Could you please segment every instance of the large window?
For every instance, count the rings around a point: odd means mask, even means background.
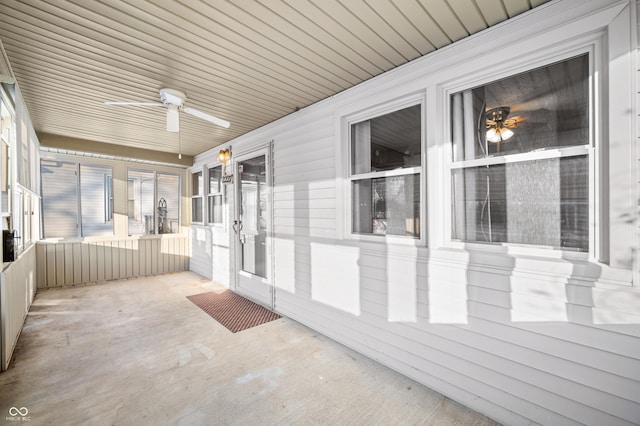
[[[422,157],[422,108],[419,104],[350,124],[350,171],[352,227],[351,231],[355,234],[382,235],[393,235],[420,238],[421,234],[420,220]]]
[[[130,235],[143,234],[163,234],[179,232],[180,192],[180,175],[148,171],[128,170],[128,177],[127,187],[128,195],[128,226]]]
[[[471,242],[528,244],[583,251],[589,249],[589,157],[591,153],[589,128],[589,55],[579,56],[463,91],[451,95],[452,139],[453,156],[452,169],[453,238]]]
[[[83,236],[113,235],[112,206],[111,200],[112,188],[112,171],[111,167],[99,165],[91,165],[43,159],[41,161],[43,228],[45,238],[70,238]]]
[[[197,223],[203,223],[203,202],[204,186],[203,175],[202,171],[198,171],[200,172],[192,173],[192,222]]]
[[[223,203],[222,184],[222,166],[217,166],[208,169],[208,196],[207,194],[208,202],[208,223],[213,224],[222,224],[222,207]]]
[[[8,216],[10,212],[10,205],[11,167],[10,154],[11,138],[13,133],[14,123],[12,114],[4,101],[0,98],[0,148],[1,152],[0,177],[1,194],[0,201],[0,210],[2,214]]]

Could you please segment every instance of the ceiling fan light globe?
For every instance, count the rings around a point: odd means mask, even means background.
[[[500,132],[501,139],[504,141],[510,139],[514,134],[514,132],[507,128],[503,128]]]
[[[486,136],[486,137],[489,142],[496,143],[501,141],[500,134],[495,128],[492,128],[487,131]]]

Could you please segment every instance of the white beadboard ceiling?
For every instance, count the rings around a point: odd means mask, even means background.
[[[165,131],[165,108],[158,107],[108,106],[103,101],[159,102],[158,89],[168,87],[184,91],[188,95],[187,105],[231,122],[231,128],[225,129],[181,113],[180,145],[183,153],[195,155],[421,56],[542,4],[548,0],[208,0],[107,0],[103,1],[73,0],[28,1],[0,0],[0,37],[29,110],[36,132],[174,153],[178,152],[177,134]]]

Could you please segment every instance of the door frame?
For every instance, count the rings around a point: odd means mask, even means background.
[[[271,309],[275,308],[275,298],[273,250],[273,176],[272,153],[273,139],[263,143],[253,145],[241,150],[236,149],[232,156],[233,178],[233,192],[234,196],[233,207],[233,219],[229,221],[230,233],[232,234],[233,252],[232,260],[233,264],[233,290],[250,299]],[[242,256],[242,249],[240,241],[240,232],[235,231],[234,226],[239,220],[240,213],[241,197],[240,177],[238,171],[238,162],[265,155],[266,189],[267,209],[266,207],[267,225],[265,241],[266,249],[265,257],[266,277],[261,277],[241,270]],[[257,299],[251,295],[244,293],[240,285],[241,278],[254,280],[268,286],[269,296],[266,301]]]

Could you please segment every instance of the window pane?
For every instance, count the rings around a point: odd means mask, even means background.
[[[43,228],[45,238],[61,238],[76,237],[78,220],[77,213],[77,187],[76,164],[57,161],[42,160],[41,165],[42,187]]]
[[[584,145],[589,143],[588,127],[589,93],[589,58],[587,54],[527,72],[451,95],[453,161],[471,160],[492,155],[502,155],[529,152],[540,149]]]
[[[214,195],[208,197],[208,213],[209,211],[208,223],[213,223],[218,224],[222,223],[222,195]]]
[[[419,167],[421,163],[421,105],[417,105],[351,125],[351,174],[357,174],[411,167]]]
[[[15,240],[14,240],[17,252],[19,252],[22,250],[24,241],[23,218],[24,205],[23,194],[22,190],[17,187],[13,194],[13,218],[12,224],[13,228],[16,232],[16,237],[19,237]]]
[[[80,165],[80,187],[82,232],[83,236],[113,235],[113,224],[110,218],[110,205],[112,168],[105,166]]]
[[[180,179],[179,175],[157,173],[157,180],[158,202],[157,208],[158,218],[158,233],[163,234],[179,232],[180,202]]]
[[[216,193],[221,192],[221,186],[222,170],[221,166],[217,166],[209,169],[209,184],[208,193]]]
[[[128,174],[128,223],[130,235],[141,234],[155,234],[155,184],[153,172],[139,171],[129,171]]]
[[[25,191],[23,195],[23,206],[24,216],[23,231],[22,236],[25,247],[31,244],[32,238],[32,228],[31,230],[32,222],[32,195]]]
[[[10,172],[9,147],[4,141],[0,143],[1,149],[1,162],[0,166],[1,182],[1,211],[4,213],[9,213],[9,192]]]
[[[13,118],[9,111],[9,110],[5,103],[0,100],[0,138],[8,143],[12,142],[11,141],[11,132],[13,124]]]
[[[420,237],[420,225],[419,221],[420,209],[420,182],[419,173],[409,175],[352,181],[352,213],[353,232],[363,234],[394,235]]]
[[[192,173],[192,182],[193,194],[191,195],[203,195],[203,179],[202,172]]]
[[[192,222],[202,222],[203,220],[203,201],[202,197],[193,197],[192,200]]]
[[[453,238],[468,241],[517,243],[576,249],[583,251],[588,250],[588,224],[589,220],[588,191],[588,156],[577,156],[454,170],[453,178]]]

